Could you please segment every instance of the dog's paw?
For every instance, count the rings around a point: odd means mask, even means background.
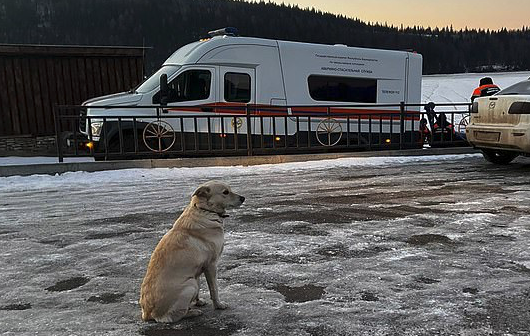
[[[199,299],[197,300],[196,300],[194,305],[198,307],[201,307],[207,305],[207,302],[205,300]]]
[[[215,309],[223,310],[228,308],[228,305],[222,302],[219,301],[215,302],[214,300],[213,304]]]

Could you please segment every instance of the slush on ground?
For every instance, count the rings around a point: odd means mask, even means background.
[[[168,335],[510,335],[530,333],[530,206],[527,201],[530,196],[530,160],[521,157],[508,167],[487,164],[479,154],[427,157],[391,158],[357,158],[248,167],[188,168],[142,170],[138,169],[92,173],[77,172],[60,175],[0,178],[0,298],[0,332],[4,335]],[[231,306],[225,311],[214,311],[209,300],[202,316],[171,325],[141,322],[138,302],[140,285],[153,249],[189,201],[190,196],[198,185],[210,179],[224,180],[247,199],[243,207],[232,211],[225,221],[226,243],[218,272],[221,299]],[[202,280],[201,297],[209,299],[206,283]]]

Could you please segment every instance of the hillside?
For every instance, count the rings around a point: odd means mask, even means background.
[[[515,31],[502,30],[497,32],[470,30],[454,31],[450,28],[439,29],[421,28],[399,28],[376,24],[371,24],[341,16],[293,7],[262,2],[252,3],[234,0],[95,0],[4,0],[0,5],[0,43],[122,45],[147,46],[154,48],[148,52],[147,72],[152,71],[178,47],[205,36],[208,31],[219,27],[232,26],[238,27],[242,35],[300,41],[332,44],[339,43],[354,46],[394,49],[412,49],[424,55],[424,74],[470,72],[500,70],[529,70],[530,64],[530,29],[526,28]]]

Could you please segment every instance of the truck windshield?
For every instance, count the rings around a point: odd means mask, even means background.
[[[147,93],[153,90],[159,86],[160,82],[160,76],[163,74],[167,74],[168,78],[172,76],[180,67],[175,65],[165,65],[156,72],[150,77],[141,84],[136,90],[137,93]]]
[[[503,90],[496,94],[497,95],[530,95],[530,79],[513,85]]]

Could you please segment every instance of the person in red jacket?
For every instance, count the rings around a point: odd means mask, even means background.
[[[500,89],[497,85],[493,84],[493,80],[489,77],[485,77],[480,80],[479,87],[476,88],[473,92],[471,99],[472,102],[477,98],[479,97],[490,96],[495,94],[500,91]]]

